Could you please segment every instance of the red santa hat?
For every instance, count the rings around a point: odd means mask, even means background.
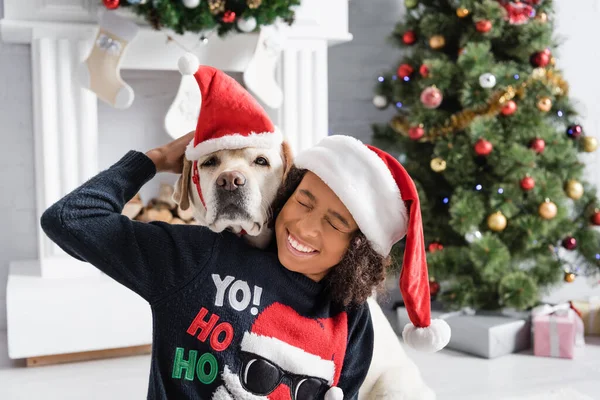
[[[178,64],[180,71],[183,75],[194,75],[199,85],[202,99],[200,114],[194,138],[188,146],[185,153],[188,160],[194,161],[205,155],[224,149],[239,149],[247,147],[262,148],[276,148],[280,146],[283,140],[282,135],[273,125],[265,111],[246,89],[242,87],[238,82],[221,71],[208,66],[200,66],[197,56],[188,53],[181,57]]]
[[[393,245],[406,235],[406,243],[400,279],[400,288],[411,323],[404,328],[403,335],[405,342],[416,349],[433,352],[441,349],[448,344],[450,337],[450,327],[444,320],[431,320],[429,283],[419,200],[414,182],[396,158],[385,152],[349,136],[336,135],[327,137],[315,146],[298,154],[294,164],[299,168],[310,170],[332,189],[352,215],[361,231],[370,242],[374,250],[384,257],[388,256]]]
[[[339,381],[346,351],[348,332],[347,314],[343,312],[334,317],[317,319],[307,318],[300,315],[291,307],[278,303],[273,303],[260,313],[253,324],[250,332],[245,332],[241,344],[241,351],[255,354],[274,363],[284,370],[294,374],[319,378],[325,380],[331,388],[326,392],[325,400],[343,400],[343,391],[336,386]]]

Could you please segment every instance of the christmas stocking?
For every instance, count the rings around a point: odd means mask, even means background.
[[[174,140],[196,129],[201,103],[201,95],[197,81],[193,75],[183,75],[177,94],[165,117],[165,128],[168,133]]]
[[[261,30],[257,46],[255,53],[243,75],[245,86],[252,92],[270,108],[276,108],[280,107],[283,100],[283,94],[281,89],[277,84],[275,80],[275,68],[285,41],[285,36],[282,30],[273,26],[263,26]]]
[[[89,56],[78,68],[78,79],[82,86],[92,91],[102,100],[117,108],[122,109],[128,108],[134,100],[134,90],[122,80],[120,74],[120,65],[122,57],[128,44],[137,34],[139,29],[136,24],[119,16],[113,11],[106,11],[101,15],[100,28]]]

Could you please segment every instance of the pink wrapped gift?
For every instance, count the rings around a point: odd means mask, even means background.
[[[546,305],[535,308],[532,312],[533,319],[532,323],[534,347],[534,355],[539,356],[563,358],[573,359],[578,349],[584,345],[584,340],[583,333],[584,329],[583,322],[576,312],[567,303],[556,306],[550,306]]]

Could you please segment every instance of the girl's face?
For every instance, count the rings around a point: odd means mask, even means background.
[[[276,219],[275,228],[279,259],[283,266],[289,270],[301,273],[317,282],[324,278],[330,269],[341,261],[348,248],[353,234],[359,228],[348,210],[332,190],[317,176],[313,172],[308,171],[298,187],[287,201]]]

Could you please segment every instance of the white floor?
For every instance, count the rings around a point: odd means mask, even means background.
[[[501,399],[520,400],[581,400],[600,399],[600,337],[588,337],[586,350],[577,361],[533,357],[527,353],[507,356],[494,360],[485,360],[446,350],[435,354],[424,354],[406,350],[420,368],[427,383],[437,392],[439,400]],[[142,356],[26,369],[23,362],[15,362],[8,359],[5,332],[0,332],[0,400],[40,399],[49,400],[91,399],[131,400],[145,398],[150,361],[148,356]]]

